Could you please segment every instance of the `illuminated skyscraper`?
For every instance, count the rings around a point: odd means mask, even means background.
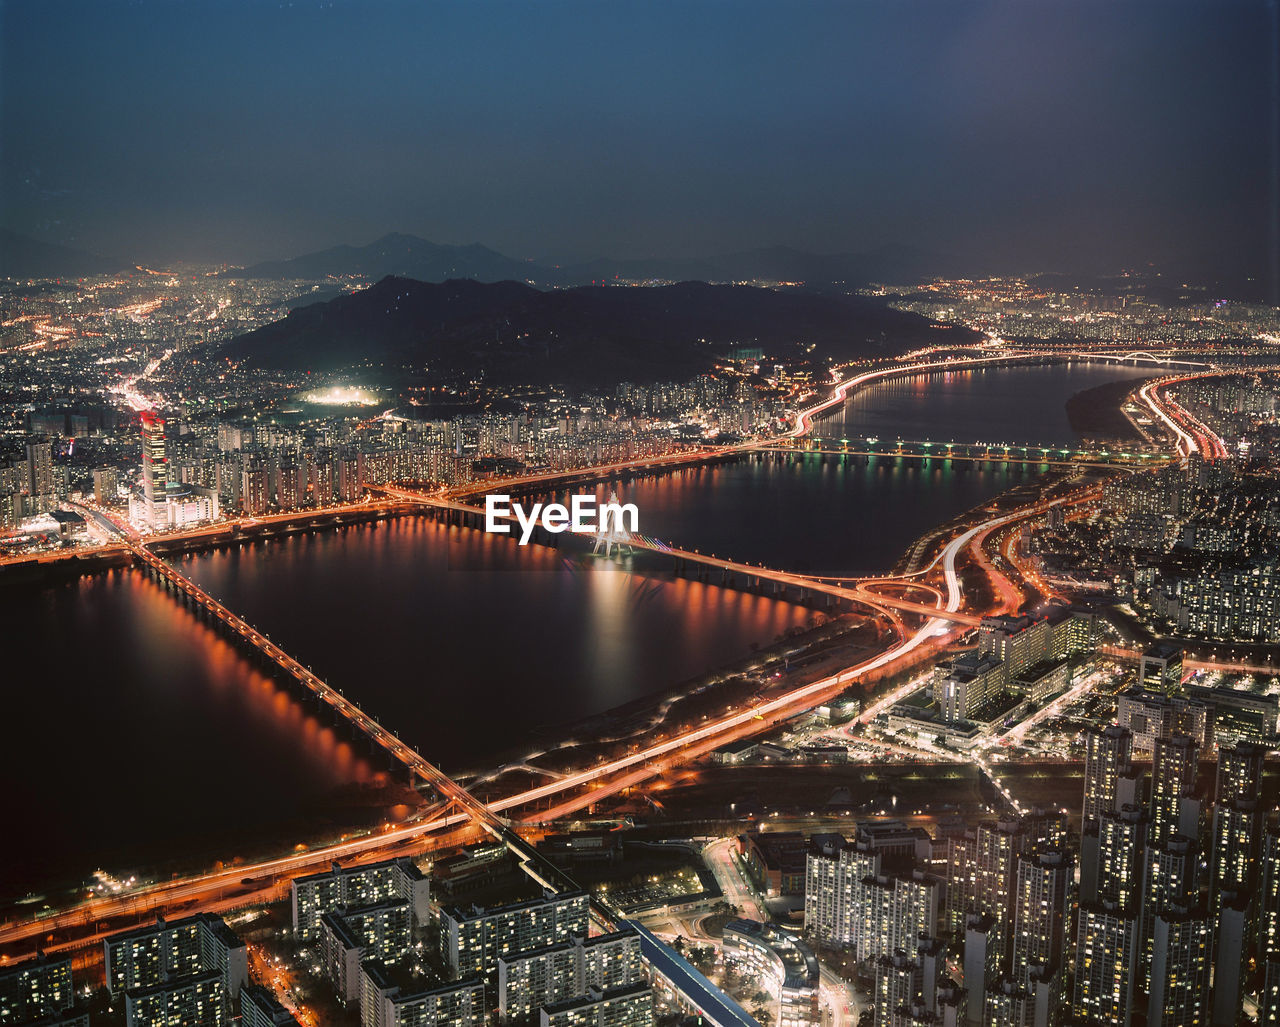
[[[1159,845],[1178,832],[1195,837],[1200,808],[1193,795],[1199,767],[1199,747],[1194,739],[1185,735],[1175,735],[1170,738],[1160,738],[1155,741],[1150,801],[1151,815],[1151,844]]]
[[[161,521],[157,510],[164,505],[168,483],[168,464],[165,447],[165,421],[153,412],[147,411],[141,414],[143,492],[146,517],[149,524],[155,526]]]
[[[1023,854],[1018,856],[1012,946],[1012,977],[1020,988],[1031,990],[1031,972],[1036,969],[1051,971],[1062,966],[1070,884],[1074,867],[1065,854],[1059,851],[1047,851],[1032,855]]]
[[[54,508],[56,501],[51,443],[45,438],[26,443],[26,462],[25,489],[28,495],[26,510],[28,514],[45,513]]]
[[[1149,824],[1144,812],[1136,806],[1127,805],[1123,809],[1104,813],[1096,826],[1096,832],[1082,838],[1081,901],[1087,903],[1105,899],[1126,906],[1137,903],[1142,879],[1142,855],[1145,848]]]
[[[1154,956],[1148,1005],[1148,1023],[1172,1027],[1201,1027],[1209,1022],[1210,967],[1212,944],[1211,922],[1203,912],[1171,907],[1156,917],[1154,927]]]
[[[1260,797],[1263,768],[1267,752],[1267,747],[1248,741],[1241,741],[1234,745],[1220,747],[1215,781],[1214,802],[1220,804],[1237,800],[1254,801]]]
[[[1141,932],[1141,981],[1146,988],[1151,986],[1153,964],[1158,954],[1156,919],[1167,910],[1191,908],[1199,891],[1198,876],[1199,850],[1195,839],[1184,835],[1173,835],[1160,844],[1148,846],[1145,853],[1143,876],[1134,878],[1134,892],[1141,891],[1142,901]]]
[[[1075,961],[1075,980],[1070,1013],[1079,1021],[1123,1027],[1131,1021],[1139,923],[1132,912],[1113,902],[1104,901],[1098,904],[1082,905],[1079,912]]]
[[[1086,741],[1086,757],[1083,820],[1086,826],[1099,818],[1104,811],[1119,809],[1118,792],[1120,779],[1129,773],[1132,744],[1132,735],[1128,729],[1117,725],[1111,725],[1101,732],[1089,732]]]

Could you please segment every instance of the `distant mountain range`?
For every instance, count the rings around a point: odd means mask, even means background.
[[[42,242],[5,229],[0,229],[0,278],[26,279],[31,278],[72,278],[111,273],[130,267],[127,262],[76,249]]]
[[[769,354],[801,355],[812,345],[814,358],[841,358],[903,350],[945,339],[954,344],[971,337],[961,329],[938,330],[916,315],[895,311],[874,300],[740,286],[688,283],[650,288],[581,287],[544,291],[513,281],[491,283],[455,279],[437,284],[390,276],[365,290],[294,310],[287,317],[226,343],[219,353],[258,368],[328,371],[360,366],[429,366],[433,373],[484,374],[488,382],[600,384],[624,381],[680,380],[706,369],[732,345],[763,348]]]
[[[801,282],[813,289],[861,285],[869,281],[914,282],[936,276],[964,273],[960,259],[905,246],[892,246],[857,254],[817,255],[782,245],[704,258],[598,259],[565,266],[518,260],[477,244],[462,246],[437,244],[411,235],[392,233],[362,247],[343,245],[286,260],[261,263],[228,274],[253,278],[303,278],[360,276],[375,280],[390,275],[434,282],[466,278],[484,282],[517,281],[554,288],[614,281],[696,281],[719,282],[773,281]]]

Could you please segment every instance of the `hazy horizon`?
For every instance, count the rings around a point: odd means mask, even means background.
[[[1233,261],[1265,273],[1276,234],[1276,7],[1274,2],[1203,3],[975,2],[646,5],[458,6],[336,2],[305,5],[9,2],[0,7],[0,129],[4,225],[36,239],[130,260],[253,263],[404,233],[459,246],[478,242],[512,257],[564,264],[590,258],[701,257],[781,244],[821,255],[913,246],[983,265],[1099,271],[1155,261]]]

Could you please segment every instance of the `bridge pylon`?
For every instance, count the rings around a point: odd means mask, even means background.
[[[602,509],[593,547],[593,553],[599,553],[603,545],[605,556],[611,556],[615,546],[620,550],[631,542],[631,535],[623,528],[621,510],[616,490],[610,492],[609,500]]]

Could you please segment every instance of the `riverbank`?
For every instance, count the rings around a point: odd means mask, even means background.
[[[1086,441],[1121,442],[1128,443],[1144,441],[1141,435],[1120,408],[1130,393],[1158,376],[1137,379],[1127,379],[1106,383],[1074,394],[1066,403],[1066,414],[1073,430]]]

